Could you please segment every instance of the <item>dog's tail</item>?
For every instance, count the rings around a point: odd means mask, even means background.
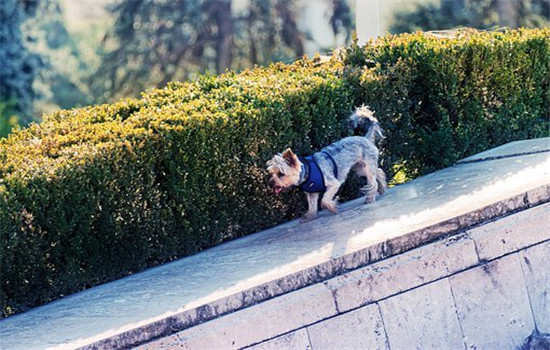
[[[374,116],[374,112],[370,110],[368,106],[362,105],[361,107],[357,108],[353,114],[349,118],[351,128],[355,131],[358,131],[364,134],[367,139],[374,143],[378,139],[380,140],[385,138],[385,137],[377,119]]]

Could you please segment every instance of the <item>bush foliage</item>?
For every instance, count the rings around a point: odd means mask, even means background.
[[[384,127],[391,132],[385,147],[388,164],[402,164],[409,177],[415,177],[450,165],[461,158],[510,141],[539,137],[548,135],[550,114],[550,28],[535,30],[524,29],[502,32],[481,32],[466,30],[449,33],[427,34],[406,34],[398,36],[388,36],[365,48],[359,55],[378,63],[374,69],[364,70],[361,78],[364,100],[370,104],[384,122]]]
[[[238,73],[202,77],[193,82],[177,83],[143,94],[141,99],[125,100],[112,104],[58,112],[0,142],[0,264],[2,316],[6,316],[54,299],[205,248],[226,240],[255,232],[299,215],[305,204],[300,192],[274,197],[267,187],[265,163],[273,154],[291,145],[297,153],[308,154],[350,133],[345,120],[355,106],[365,103],[373,107],[388,136],[383,145],[383,165],[392,175],[398,165],[410,178],[450,165],[459,158],[513,140],[547,135],[549,117],[550,29],[484,33],[466,31],[447,37],[421,33],[386,37],[362,47],[352,45],[326,63],[304,59],[289,65],[279,64]],[[346,187],[344,197],[354,193],[354,186]]]

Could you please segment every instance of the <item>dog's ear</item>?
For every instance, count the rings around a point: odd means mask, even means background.
[[[282,156],[289,165],[289,166],[294,167],[296,166],[298,162],[298,158],[297,157],[290,148],[287,148],[282,154]]]

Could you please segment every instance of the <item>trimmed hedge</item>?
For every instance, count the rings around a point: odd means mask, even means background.
[[[501,32],[480,32],[473,30],[465,30],[439,35],[419,33],[385,37],[361,50],[355,49],[348,59],[349,64],[355,65],[359,62],[372,61],[377,63],[375,69],[363,70],[360,80],[364,98],[383,121],[383,125],[390,135],[384,146],[386,166],[398,164],[410,179],[450,165],[462,158],[514,140],[548,136],[550,115],[550,28],[534,30],[524,29]]]
[[[362,48],[353,45],[327,63],[304,59],[290,65],[278,64],[241,73],[202,77],[193,82],[171,84],[143,95],[141,99],[120,101],[114,104],[57,112],[25,130],[18,131],[0,143],[0,259],[2,316],[6,316],[54,299],[205,248],[226,240],[261,230],[299,215],[306,207],[299,192],[274,197],[267,188],[265,163],[273,154],[291,145],[297,153],[308,154],[348,134],[346,118],[355,106],[366,102],[375,110],[388,136],[383,146],[383,164],[391,174],[401,168],[409,178],[450,165],[458,158],[516,139],[547,136],[549,119],[550,29],[486,33],[465,31],[447,39],[423,33],[386,37]],[[344,197],[352,196],[357,188],[352,183],[343,192]]]

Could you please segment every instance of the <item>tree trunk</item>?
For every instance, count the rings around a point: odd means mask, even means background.
[[[465,4],[464,0],[451,0],[449,1],[441,1],[441,15],[445,18],[450,18],[454,19],[459,18],[462,13],[464,12]]]
[[[216,51],[217,55],[216,60],[216,69],[218,73],[222,73],[231,67],[233,57],[232,53],[233,49],[233,21],[231,11],[231,0],[216,0],[216,5],[215,16],[218,29],[218,34],[216,40]]]
[[[499,18],[499,25],[508,27],[513,28],[517,28],[518,24],[518,0],[496,0],[497,10]]]

